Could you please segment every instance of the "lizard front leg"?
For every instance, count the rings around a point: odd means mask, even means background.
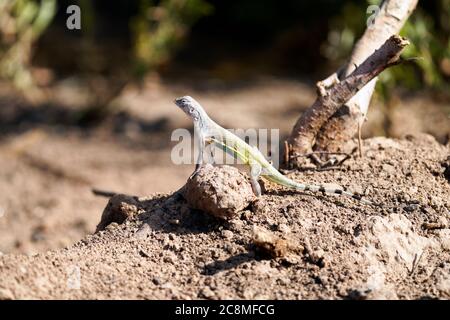
[[[260,174],[261,176],[262,169],[261,165],[258,163],[251,163],[250,166],[250,180],[252,187],[252,189],[254,193],[257,197],[261,196],[262,192],[261,191],[261,187],[258,181]]]
[[[194,172],[190,175],[189,179],[192,179],[198,172],[202,166],[203,164],[203,157],[205,149],[205,140],[204,135],[200,132],[199,131],[196,135],[197,138],[198,152],[197,158],[195,164],[195,168]]]

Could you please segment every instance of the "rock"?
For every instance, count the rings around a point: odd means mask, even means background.
[[[211,290],[211,288],[207,286],[208,287],[203,288],[200,292],[199,296],[208,299],[212,299],[215,295],[214,291]]]
[[[380,249],[384,253],[385,259],[388,258],[387,263],[401,264],[410,268],[417,256],[420,256],[426,248],[435,245],[433,240],[423,237],[413,231],[412,224],[404,215],[398,214],[392,214],[387,217],[381,217],[377,216],[370,219],[370,223],[369,227],[372,234],[374,243],[377,243],[376,247]],[[383,255],[380,251],[378,255],[382,256]]]
[[[178,225],[180,224],[180,220],[178,219],[170,219],[168,222],[172,225]]]
[[[387,173],[390,174],[394,174],[396,172],[396,168],[393,166],[389,164],[386,163],[382,165],[382,170]]]
[[[281,224],[283,223],[280,224],[279,223],[277,227],[278,231],[279,231],[285,234],[291,233],[289,232],[291,231],[289,226],[285,224]]]
[[[311,262],[316,265],[320,267],[320,268],[324,268],[326,265],[325,253],[323,249],[319,249],[309,253],[309,257]]]
[[[107,205],[102,214],[101,220],[97,226],[95,233],[105,229],[109,224],[114,223],[120,224],[124,223],[127,219],[132,217],[138,213],[139,204],[135,197],[133,197],[121,194],[118,194],[111,197]]]
[[[222,233],[221,232],[223,238],[228,239],[232,239],[234,234],[233,233],[232,231],[228,230],[223,230]]]
[[[253,243],[259,250],[273,258],[281,257],[285,256],[288,251],[289,246],[287,241],[278,237],[272,233],[261,228],[255,227],[253,231],[253,237],[252,239]]]
[[[239,213],[249,206],[254,197],[251,185],[243,173],[234,167],[228,166],[215,167],[209,164],[201,168],[193,178],[189,179],[185,187],[184,196],[191,208],[200,210],[211,215],[223,219],[229,219],[237,217]]]
[[[425,222],[422,224],[422,228],[427,230],[442,229],[448,228],[448,222],[446,218],[444,217],[439,217],[436,222]]]
[[[410,204],[412,205],[408,205],[404,207],[404,210],[409,213],[413,212],[419,209],[419,206],[416,204]]]

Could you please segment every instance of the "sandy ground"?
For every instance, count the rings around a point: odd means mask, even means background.
[[[313,86],[294,80],[265,78],[250,83],[226,84],[215,81],[188,86],[182,81],[178,83],[162,81],[147,85],[142,92],[129,87],[117,102],[121,109],[104,124],[87,130],[46,120],[52,108],[35,111],[15,106],[4,89],[1,94],[0,199],[0,289],[4,297],[25,298],[193,298],[258,297],[281,298],[349,297],[353,294],[364,296],[363,284],[371,282],[394,287],[383,293],[402,298],[441,297],[448,295],[449,253],[443,249],[448,229],[433,231],[422,230],[421,224],[448,215],[449,186],[440,165],[449,153],[448,148],[428,138],[399,142],[382,142],[390,145],[368,150],[365,158],[348,162],[342,170],[325,173],[305,172],[293,177],[310,181],[332,182],[359,189],[367,189],[379,200],[395,199],[392,186],[405,202],[417,199],[425,209],[414,209],[411,214],[404,211],[383,213],[359,207],[350,201],[340,205],[334,200],[282,192],[269,195],[251,210],[251,218],[239,219],[238,227],[223,225],[202,215],[193,217],[180,199],[168,209],[157,211],[154,229],[147,240],[133,240],[134,231],[143,222],[138,218],[111,230],[92,236],[108,199],[92,196],[91,187],[140,196],[174,191],[183,185],[193,166],[175,166],[170,159],[171,146],[170,135],[175,128],[191,128],[192,124],[172,103],[173,98],[189,93],[201,101],[215,120],[227,128],[280,128],[281,138],[288,134],[299,113],[311,104],[314,98]],[[396,136],[420,132],[431,133],[442,142],[450,131],[447,105],[425,97],[402,97],[388,114],[388,119],[379,116],[387,111],[375,103],[364,130],[367,136],[387,133]],[[313,237],[318,250],[330,252],[330,259],[335,262],[324,270],[300,255],[298,264],[286,267],[284,262],[260,259],[248,245],[250,227],[255,224],[279,232],[277,225],[289,225],[290,233]],[[369,281],[371,264],[379,266],[379,257],[350,259],[346,254],[358,247],[380,247],[376,229],[385,232],[393,218],[403,232],[417,238],[404,240],[425,248],[432,242],[429,260],[421,258],[412,277],[406,276],[418,251],[407,249],[402,263],[393,253],[394,266],[390,266],[389,249],[382,260],[387,271]],[[67,268],[79,265],[84,282],[80,290],[66,290]],[[165,203],[164,196],[152,196],[143,205],[143,215],[147,216]],[[179,215],[188,224],[187,230],[179,231],[161,225],[171,217]],[[363,243],[350,244],[360,228],[364,232]],[[354,265],[364,264],[357,272],[341,263],[339,257]],[[71,111],[72,105],[62,95],[60,103]],[[226,240],[222,233],[228,228],[234,235]],[[261,283],[246,293],[249,283]],[[419,266],[427,260],[423,273]],[[28,116],[22,122],[21,113]],[[170,282],[171,273],[176,275]],[[46,251],[67,248],[60,251]]]
[[[333,183],[347,186],[351,190],[358,190],[372,200],[384,204],[383,208],[363,205],[350,198],[294,192],[272,185],[266,185],[267,193],[254,201],[241,215],[228,222],[220,221],[188,207],[181,195],[157,194],[147,197],[122,197],[119,204],[108,209],[126,211],[130,217],[121,224],[113,223],[94,235],[89,235],[67,249],[47,252],[32,256],[20,255],[5,255],[0,258],[0,298],[12,299],[17,298],[60,299],[85,298],[131,299],[136,298],[157,299],[316,299],[422,299],[450,297],[450,231],[449,227],[450,197],[450,185],[444,173],[448,160],[448,148],[440,145],[430,136],[409,136],[407,140],[392,140],[381,138],[366,140],[366,159],[348,160],[340,170],[296,173],[291,178],[316,183]],[[252,241],[255,226],[287,241],[297,248],[294,253],[276,258],[270,258],[258,251]]]

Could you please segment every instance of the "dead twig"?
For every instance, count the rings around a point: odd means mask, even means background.
[[[110,191],[108,191],[102,190],[94,188],[90,190],[92,191],[92,193],[97,196],[107,197],[110,198],[118,194],[118,193]]]
[[[398,34],[406,21],[416,7],[418,0],[383,0],[375,17],[368,25],[364,33],[355,45],[348,63],[337,74],[338,82],[349,75],[393,34]],[[361,127],[367,114],[372,95],[377,81],[376,76],[334,113],[326,122],[315,136],[314,144],[314,148],[324,150],[337,151],[347,141],[353,138],[356,133],[360,134]],[[405,60],[399,59],[402,64]]]
[[[361,89],[370,81],[388,67],[398,64],[401,52],[409,44],[408,40],[397,35],[393,35],[377,50],[352,72],[349,76],[325,90],[318,90],[318,97],[312,107],[306,110],[298,120],[288,141],[289,146],[288,151],[299,154],[311,152],[311,147],[316,135],[328,119],[347,101]]]

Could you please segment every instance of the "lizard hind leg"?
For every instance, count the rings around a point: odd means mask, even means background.
[[[261,165],[260,165],[257,163],[252,163],[254,164],[250,164],[250,180],[252,187],[253,191],[257,197],[261,196],[262,192],[261,191],[261,187],[258,181],[259,176],[261,175],[262,169]]]

